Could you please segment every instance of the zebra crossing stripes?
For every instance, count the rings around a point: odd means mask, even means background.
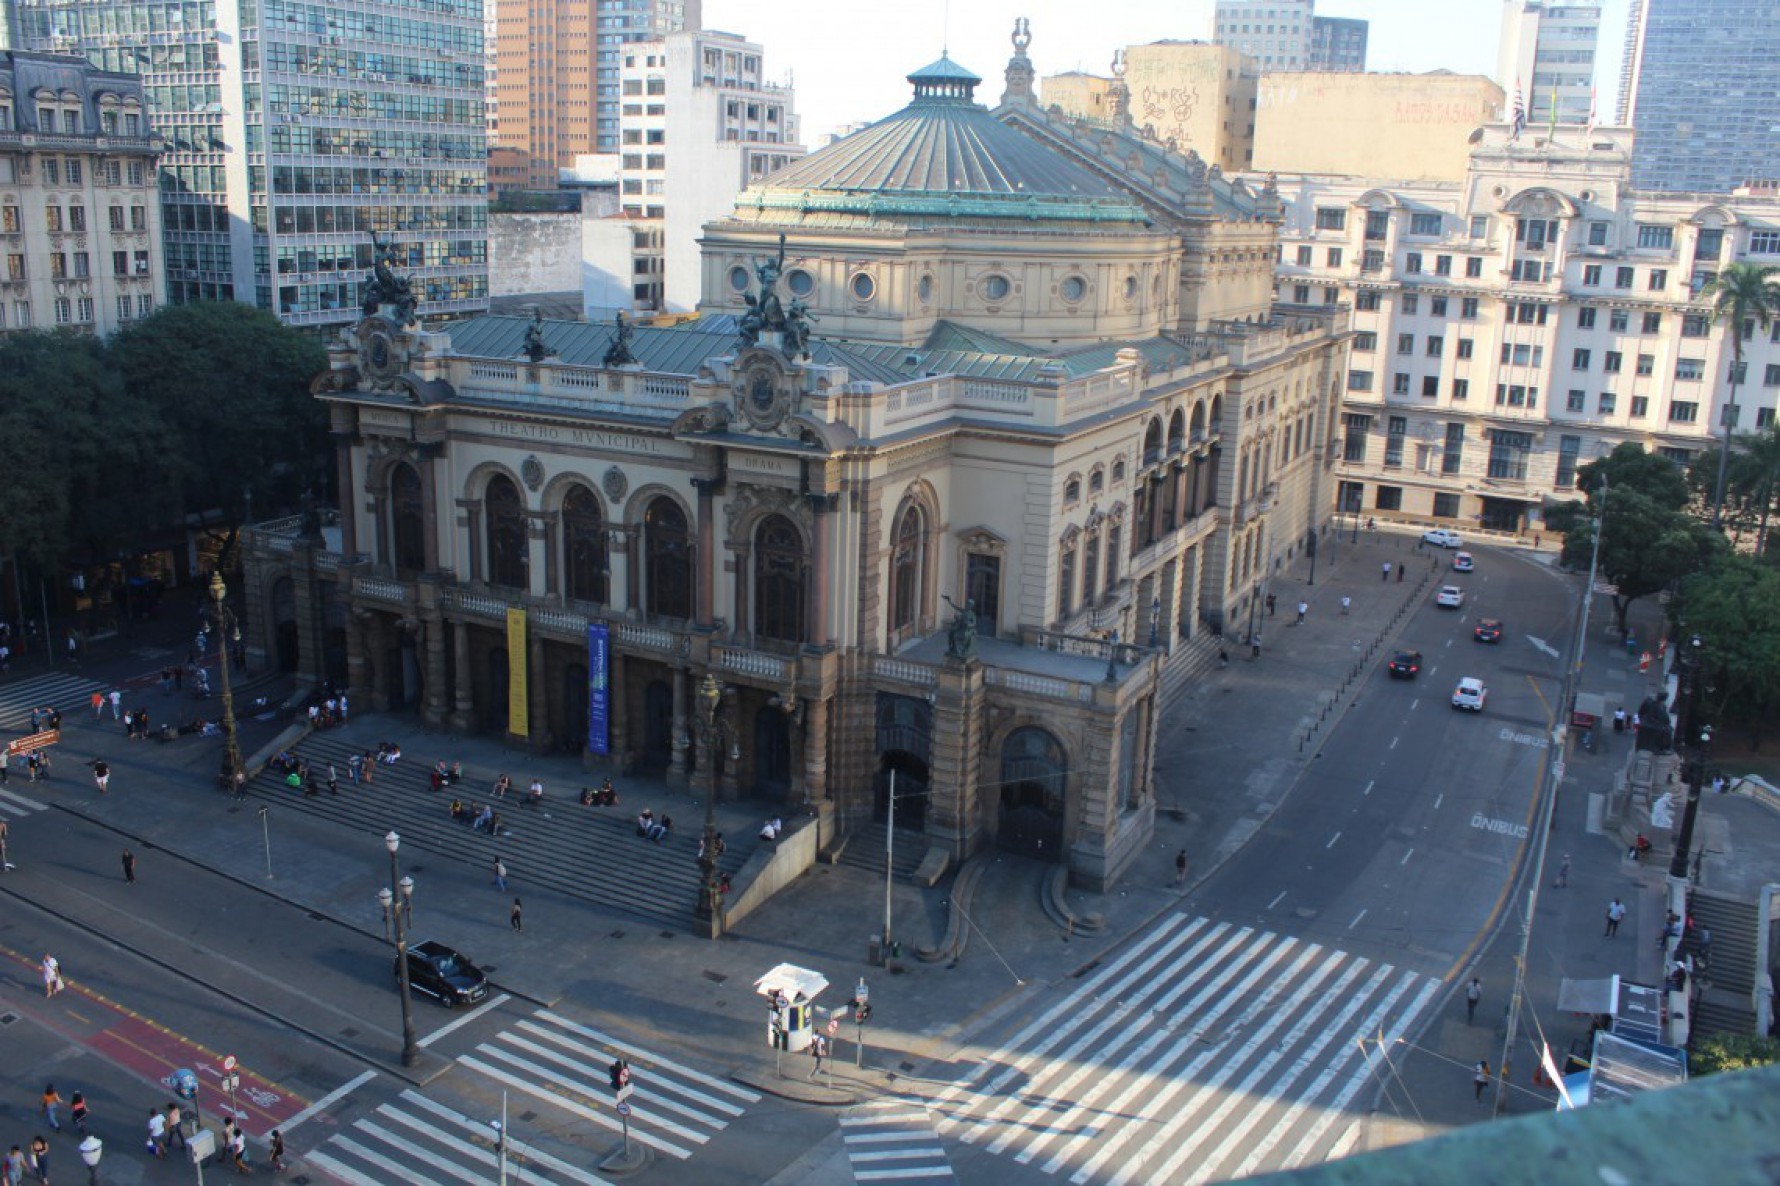
[[[78,707],[88,707],[92,692],[106,689],[107,685],[76,675],[51,672],[14,683],[0,684],[0,730],[22,732],[28,729],[32,708],[54,707],[67,714]]]
[[[18,794],[0,786],[0,817],[8,817],[19,818],[35,812],[46,810],[49,805],[30,797]]]
[[[614,1058],[624,1058],[633,1064],[629,1125],[631,1138],[662,1154],[683,1160],[744,1113],[745,1106],[761,1100],[757,1093],[651,1053],[632,1048],[602,1032],[542,1009],[459,1059],[457,1063],[504,1086],[618,1133],[625,1125],[611,1106],[607,1068]]]
[[[934,1129],[931,1116],[921,1107],[897,1101],[882,1101],[849,1109],[840,1119],[843,1140],[856,1182],[894,1183],[915,1182],[927,1183],[956,1179]]]
[[[437,1183],[456,1181],[475,1186],[486,1184],[499,1163],[495,1132],[487,1121],[476,1120],[410,1090],[363,1119],[302,1158],[304,1164],[350,1186],[411,1186],[416,1180]],[[518,1180],[561,1186],[608,1186],[607,1181],[508,1135],[508,1167]]]
[[[1372,1075],[1379,1045],[1389,1048],[1431,1004],[1440,984],[1432,978],[1295,937],[1178,914],[1162,921],[986,1056],[970,1074],[932,1099],[938,1130],[1076,1185],[1221,1180],[1304,1164],[1328,1156],[1333,1126]]]

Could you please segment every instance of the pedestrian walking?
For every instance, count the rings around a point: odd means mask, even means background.
[[[91,695],[90,702],[94,712],[95,719],[102,719],[106,698],[104,691],[95,690]]]
[[[7,1186],[21,1186],[26,1166],[25,1156],[20,1146],[15,1144],[4,1158],[0,1160],[0,1180]]]
[[[60,1131],[61,1126],[59,1122],[57,1111],[63,1101],[53,1083],[48,1083],[43,1090],[41,1097],[41,1111],[45,1121],[53,1131]]]
[[[372,758],[368,750],[363,753],[362,762],[363,782],[368,788],[374,784],[375,767],[376,763]]]
[[[1563,854],[1554,884],[1554,888],[1567,888],[1571,864],[1570,854],[1566,853]]]
[[[1251,637],[1251,660],[1258,660],[1261,654],[1261,636],[1258,632]]]
[[[83,1092],[74,1092],[69,1104],[71,1120],[75,1128],[83,1137],[89,1135],[87,1125],[89,1113],[89,1107],[85,1100]]]
[[[48,1143],[40,1134],[33,1137],[30,1147],[30,1165],[41,1186],[49,1186],[50,1154]]]
[[[1265,601],[1268,616],[1273,616],[1275,611],[1276,599],[1274,594],[1267,594]]]
[[[1474,975],[1465,989],[1465,996],[1467,1011],[1467,1024],[1474,1024],[1474,1016],[1482,994],[1482,989],[1480,979]]]
[[[344,724],[348,721],[349,711],[348,698],[346,693],[342,692],[339,697],[338,711],[340,724]]]
[[[1388,581],[1391,575],[1392,565],[1387,561],[1382,563],[1381,574],[1381,581]]]
[[[1483,1094],[1490,1081],[1491,1071],[1488,1061],[1480,1059],[1474,1066],[1474,1101],[1482,1102]]]
[[[1348,616],[1351,606],[1351,597],[1347,595],[1343,595],[1340,600],[1340,611],[1343,616]]]
[[[348,780],[354,784],[359,783],[363,767],[363,758],[361,754],[355,752],[347,759],[348,769]]]
[[[165,1108],[165,1121],[167,1148],[176,1147],[183,1149],[187,1146],[183,1131],[183,1114],[176,1102],[169,1102]]]
[[[229,1145],[233,1167],[238,1174],[248,1174],[253,1171],[247,1161],[247,1153],[245,1131],[239,1126],[235,1126]]]
[[[136,880],[136,860],[132,851],[126,847],[121,854],[121,862],[124,878],[128,884],[134,884]]]
[[[45,988],[45,997],[51,997],[65,988],[65,981],[58,962],[53,955],[46,954],[41,962],[40,969]]]
[[[7,845],[9,833],[9,825],[7,821],[0,819],[0,872],[10,871],[14,867],[8,856]]]
[[[1309,608],[1307,602],[1301,600],[1297,605],[1297,624],[1302,624],[1305,620],[1308,609]]]
[[[516,932],[523,932],[523,911],[521,899],[515,897],[510,912],[510,926]]]
[[[818,1033],[813,1035],[809,1047],[813,1060],[813,1068],[808,1077],[813,1080],[822,1072],[824,1059],[828,1053],[826,1036]]]
[[[123,720],[121,706],[122,694],[120,690],[114,689],[109,692],[109,700],[114,722]]]
[[[503,890],[507,889],[507,870],[501,858],[497,854],[493,861],[494,885],[497,889]]]
[[[1407,571],[1406,566],[1399,566],[1397,570],[1397,583],[1403,583]]]
[[[1176,871],[1175,884],[1179,885],[1185,883],[1189,865],[1187,851],[1183,848],[1178,852],[1174,862]]]
[[[96,759],[92,764],[94,780],[99,791],[102,795],[107,792],[109,777],[109,766],[103,759]]]
[[[275,1129],[270,1134],[270,1142],[268,1154],[269,1162],[273,1170],[282,1172],[287,1168],[285,1161],[285,1148],[283,1139],[280,1131]]]
[[[1619,898],[1614,897],[1606,911],[1606,926],[1604,937],[1616,937],[1619,926],[1626,913],[1626,908]]]
[[[338,792],[337,789],[338,779],[336,767],[333,761],[330,761],[327,768],[327,785],[330,796],[337,796]]]
[[[147,1123],[148,1134],[146,1140],[147,1151],[158,1158],[165,1158],[166,1136],[166,1118],[159,1109],[151,1109]]]

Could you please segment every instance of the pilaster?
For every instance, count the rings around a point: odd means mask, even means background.
[[[935,692],[930,765],[930,798],[925,819],[925,832],[931,843],[947,848],[956,864],[977,848],[982,830],[978,790],[980,777],[984,703],[982,662],[948,657],[940,671]]]

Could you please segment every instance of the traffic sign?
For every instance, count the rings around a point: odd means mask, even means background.
[[[623,1101],[627,1099],[631,1094],[633,1089],[630,1083],[626,1082],[617,1090],[616,1095],[622,1106],[628,1107],[628,1105],[623,1105]]]
[[[837,1036],[839,1029],[839,1019],[836,1017],[831,1017],[826,1025],[826,1033],[830,1036]]]
[[[632,1112],[631,1106],[627,1103],[619,1103],[617,1106],[617,1111],[620,1116],[628,1117]]]
[[[230,1072],[234,1070],[238,1064],[234,1055],[228,1055],[223,1058],[222,1063],[222,1067],[225,1072]]]
[[[1597,582],[1594,586],[1594,591],[1599,594],[1609,596],[1617,596],[1619,592],[1619,588],[1616,584],[1608,582]]]

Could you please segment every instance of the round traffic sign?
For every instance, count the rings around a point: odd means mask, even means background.
[[[826,1025],[826,1033],[831,1037],[837,1035],[839,1030],[839,1019],[831,1017]]]
[[[225,1072],[232,1071],[237,1067],[237,1059],[232,1055],[228,1055],[223,1058],[222,1063],[222,1067]]]
[[[631,1106],[627,1103],[619,1103],[617,1106],[617,1111],[619,1115],[628,1117],[632,1111]]]

